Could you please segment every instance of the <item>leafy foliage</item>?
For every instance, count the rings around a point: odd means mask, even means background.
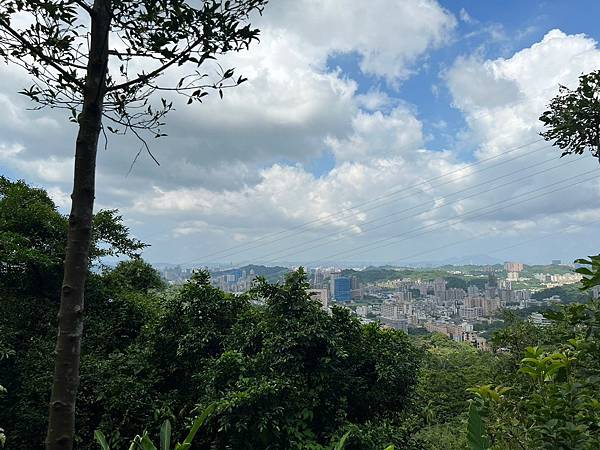
[[[512,383],[511,389],[499,385],[492,389],[491,384],[470,390],[478,397],[485,419],[487,435],[496,448],[592,449],[600,446],[600,395],[597,389],[599,377],[598,351],[599,345],[597,332],[600,305],[595,301],[586,305],[576,304],[565,306],[558,311],[545,314],[556,323],[546,332],[545,346],[532,346],[525,348],[515,374],[504,379]]]
[[[469,409],[469,414],[467,432],[467,438],[470,450],[487,450],[489,447],[489,442],[485,434],[485,428],[482,421],[480,412],[475,403],[471,403]]]
[[[347,450],[381,448],[393,444],[398,448],[420,448],[411,435],[417,422],[411,416],[410,395],[417,381],[418,352],[405,333],[363,325],[346,310],[335,308],[330,316],[306,292],[307,285],[304,272],[291,273],[283,284],[270,284],[262,279],[248,296],[233,296],[211,286],[208,272],[199,272],[181,288],[167,288],[151,266],[136,258],[88,275],[76,441],[77,449],[92,450],[94,430],[99,430],[110,448],[128,447],[140,430],[158,430],[167,418],[172,425],[171,442],[185,442],[182,430],[191,428],[195,413],[214,403],[216,407],[193,445],[216,448],[330,448],[348,431]],[[48,286],[48,293],[6,284],[0,302],[0,351],[13,356],[0,360],[1,380],[9,391],[0,401],[0,423],[5,427],[11,450],[35,449],[43,440],[53,356],[59,277],[52,275],[61,265],[40,265],[41,276],[57,284]],[[20,208],[14,189],[24,198],[42,199],[30,205],[47,209],[47,224],[61,224],[55,238],[56,246],[40,247],[41,258],[52,260],[64,251],[64,218],[43,191],[33,190],[22,183],[6,183],[7,192],[0,205],[10,219],[10,208]],[[13,229],[32,242],[39,228],[14,225]],[[126,229],[119,230],[120,239],[105,238],[104,242],[131,243]],[[137,440],[158,442],[159,437],[151,432]],[[113,211],[106,217],[120,218]]]
[[[591,295],[587,292],[582,292],[583,285],[579,283],[571,284],[553,287],[545,289],[532,293],[532,298],[540,300],[557,295],[563,303],[575,303],[573,302],[586,303],[589,299]]]
[[[551,100],[548,110],[541,115],[540,119],[547,128],[541,135],[547,140],[551,140],[563,151],[562,156],[569,154],[582,154],[585,150],[589,150],[593,156],[600,159],[600,70],[579,77],[579,86],[574,90],[560,85],[559,94]]]
[[[234,68],[223,69],[215,63],[209,70],[204,68],[217,55],[245,49],[258,38],[258,30],[245,23],[253,12],[261,13],[267,0],[243,0],[191,2],[180,0],[166,2],[153,0],[144,2],[129,0],[116,0],[90,5],[85,0],[61,1],[38,0],[34,1],[6,0],[0,12],[0,56],[8,63],[23,67],[37,82],[20,92],[42,107],[64,108],[70,111],[72,122],[78,122],[83,99],[90,44],[87,34],[89,30],[84,24],[87,17],[97,18],[99,8],[108,8],[110,38],[120,43],[107,49],[109,58],[115,59],[114,71],[111,65],[106,75],[105,98],[103,115],[109,124],[105,130],[120,134],[129,131],[136,135],[143,130],[151,130],[156,138],[165,135],[160,131],[164,117],[173,107],[172,102],[165,98],[153,103],[150,98],[156,93],[177,93],[186,97],[189,103],[202,101],[210,90],[216,90],[222,98],[224,90],[243,83],[246,79],[241,76],[234,77]],[[184,74],[175,83],[163,81],[165,72]],[[18,26],[30,20],[43,26]],[[140,67],[150,68],[140,72]]]
[[[209,285],[206,279],[194,278],[170,304],[167,314],[158,325],[161,337],[159,347],[170,352],[175,351],[194,364],[178,364],[170,368],[167,360],[161,366],[169,367],[170,379],[190,379],[189,386],[203,386],[206,393],[204,403],[218,401],[217,409],[203,438],[220,448],[301,448],[311,441],[316,445],[326,444],[345,423],[362,423],[375,417],[389,415],[404,409],[410,387],[415,381],[417,358],[405,335],[394,331],[383,331],[374,326],[362,327],[346,310],[336,309],[330,317],[305,292],[307,286],[304,273],[291,274],[284,285],[271,285],[262,280],[258,283],[250,298],[263,304],[255,308],[244,298],[227,296]]]
[[[159,447],[154,445],[146,431],[142,436],[138,435],[134,438],[130,446],[130,450],[171,450],[171,425],[168,419],[163,422],[160,430]],[[206,408],[194,421],[191,429],[189,433],[182,443],[176,443],[172,450],[189,450],[194,439],[197,433],[210,415],[214,410],[214,404]],[[102,431],[96,430],[94,436],[102,450],[110,450],[110,447]]]
[[[54,203],[43,189],[34,188],[21,181],[11,181],[4,177],[0,177],[0,290],[7,292],[18,292],[22,295],[44,296],[57,297],[62,275],[62,264],[65,252],[67,225],[67,217],[59,213]],[[90,253],[92,262],[106,256],[122,256],[137,257],[146,244],[129,236],[129,230],[122,222],[122,218],[113,210],[101,210],[94,216],[93,233],[93,240]]]
[[[6,436],[4,432],[4,429],[0,427],[0,447],[3,449],[6,443]],[[0,386],[0,396],[4,395],[6,393],[6,389],[1,385]]]
[[[458,412],[465,411],[468,407],[469,396],[466,390],[475,384],[493,381],[494,365],[493,356],[489,353],[483,353],[468,344],[455,342],[442,335],[435,334],[430,337],[421,339],[421,347],[424,352],[423,362],[420,370],[419,383],[416,390],[418,403],[423,414],[423,418],[427,424],[435,424],[442,423],[455,419]]]
[[[600,254],[595,256],[589,256],[587,260],[585,259],[577,259],[574,263],[582,264],[591,267],[580,267],[575,270],[579,274],[583,275],[582,282],[583,290],[588,289],[600,285]]]

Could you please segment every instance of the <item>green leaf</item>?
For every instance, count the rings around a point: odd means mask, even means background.
[[[578,264],[582,264],[591,265],[592,263],[591,261],[584,259],[580,258],[575,260],[574,263]]]
[[[345,433],[340,440],[336,445],[334,449],[337,450],[343,450],[345,446],[346,442],[352,432],[349,431]]]
[[[483,424],[479,410],[474,403],[470,403],[469,414],[467,428],[467,439],[470,450],[486,450],[490,448],[489,442],[485,435],[485,428]]]
[[[95,440],[97,441],[100,446],[102,450],[110,450],[110,448],[103,433],[99,430],[96,430],[94,433]]]
[[[196,418],[192,427],[188,435],[184,441],[182,445],[191,444],[196,434],[200,428],[214,411],[216,407],[216,403],[212,403],[204,410],[200,416]],[[190,448],[188,447],[182,447],[180,448]]]
[[[191,444],[189,443],[181,444],[177,443],[175,447],[175,450],[189,450],[191,446]]]
[[[142,438],[140,444],[143,450],[157,450],[156,448],[150,439],[147,433],[145,433]]]
[[[171,425],[168,419],[163,422],[163,423],[161,427],[160,434],[160,449],[163,450],[170,450],[171,430]]]

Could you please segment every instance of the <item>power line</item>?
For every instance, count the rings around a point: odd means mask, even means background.
[[[449,206],[455,203],[487,193],[510,185],[516,182],[557,169],[576,162],[586,157],[583,156],[561,164],[539,171],[530,174],[524,177],[481,191],[456,199],[451,202],[444,204],[441,208]],[[440,198],[439,200],[446,200],[451,196],[474,189],[474,188],[489,184],[499,180],[529,169],[533,167],[539,167],[549,162],[555,161],[561,158],[552,158],[539,163],[525,167],[518,170],[466,188],[449,194],[445,197]],[[320,246],[306,247],[307,244],[322,241],[331,237],[339,234],[337,231],[321,237],[296,244],[284,250],[286,252],[295,248],[303,247],[303,250],[311,250]],[[427,203],[421,203],[396,212],[359,224],[362,226],[377,222],[393,216],[425,206]],[[371,232],[382,227],[418,216],[428,211],[428,209],[393,220],[362,231],[365,232]],[[261,260],[279,254],[282,250],[278,250],[256,258]],[[286,258],[292,254],[283,254],[277,258]],[[335,242],[346,238],[343,236],[329,242]],[[272,262],[270,259],[267,263]]]
[[[204,260],[211,257],[219,255],[224,256],[230,256],[225,253],[248,246],[254,245],[255,243],[259,242],[299,230],[313,223],[321,222],[330,218],[335,215],[354,210],[358,208],[369,201],[350,207],[329,215],[308,221],[288,229],[273,233],[269,233],[258,238],[250,242],[241,243],[228,248],[207,254],[199,258],[189,261],[180,264],[187,264]],[[479,111],[470,115],[470,117],[477,118],[493,114],[493,111]],[[507,107],[514,107],[523,104],[530,103],[532,99],[526,98],[521,101],[516,102],[503,106]],[[497,155],[493,157],[478,161],[463,168],[458,170],[459,171],[494,158],[501,155]],[[570,57],[569,61],[583,54],[597,50],[593,48],[578,53]],[[541,91],[542,94],[557,89],[554,85]],[[436,177],[418,184],[420,185],[432,181],[441,177]],[[539,139],[529,144],[515,148],[517,149],[543,140]],[[242,251],[254,249],[252,247]],[[451,173],[442,176],[450,175]],[[537,94],[539,98],[540,93]],[[377,199],[371,200],[376,201]],[[511,151],[510,149],[507,153]]]
[[[475,212],[513,200],[538,191],[576,179],[593,172],[597,172],[596,168],[591,170],[565,179],[560,181],[519,195],[515,197],[491,204],[487,206],[481,207],[471,211],[450,225],[454,225],[463,222],[467,219],[473,219],[481,217],[487,214],[495,212],[545,196],[563,189],[562,187],[549,191],[521,201],[509,204],[505,206],[476,215],[472,217],[466,217]],[[383,246],[377,244],[386,243],[390,241],[407,235],[420,230],[425,230],[425,232],[415,235],[419,236],[438,229],[434,229],[426,230],[431,227],[451,221],[453,219],[446,219],[405,232],[385,238],[348,250],[343,251],[312,262],[316,263],[350,253],[355,253],[359,250],[366,249],[375,249]],[[595,175],[587,179],[583,179],[569,185],[571,187],[578,185],[598,177]],[[402,238],[400,241],[407,240]],[[415,236],[407,238],[411,239]]]
[[[401,190],[397,191],[397,193],[404,192],[406,195],[383,202],[360,210],[360,213],[371,211],[407,198],[411,198],[415,193],[410,191],[407,193],[405,188]],[[502,161],[497,164],[485,167],[475,173],[479,174],[485,171],[499,166],[523,157],[531,155],[551,147],[552,146],[545,146],[531,152],[513,157]],[[251,250],[258,249],[265,246],[264,244],[260,244],[253,247],[249,247],[238,252],[229,253],[223,256],[230,257]],[[284,236],[270,241],[266,245],[269,245],[289,238],[291,236]],[[452,179],[434,186],[436,188],[449,184],[454,183],[457,179]],[[312,228],[300,232],[300,234],[310,231],[319,230],[316,228]],[[331,236],[338,234],[338,230],[328,235]],[[373,222],[373,221],[360,223],[363,225]],[[341,219],[346,219],[352,217],[349,215]],[[533,166],[539,166],[545,162],[538,164],[537,163]],[[552,158],[544,162],[557,159],[557,158]],[[506,176],[519,172],[520,170],[507,175]],[[296,238],[298,234],[294,234],[294,238]],[[409,210],[415,208],[407,208]],[[531,165],[526,168],[532,167]],[[422,193],[420,191],[416,193]],[[464,176],[458,177],[463,178]]]
[[[311,220],[279,232],[271,233],[262,236],[250,242],[238,244],[228,248],[207,254],[203,256],[189,261],[183,262],[180,264],[188,264],[200,261],[204,261],[208,258],[218,255],[225,257],[239,252],[228,253],[231,251],[248,246],[252,247],[240,251],[245,251],[257,248],[254,244],[267,240],[271,243],[279,241],[286,238],[272,239],[283,235],[304,229],[311,225],[329,220],[345,213],[357,210],[363,206],[391,197],[400,193],[407,193],[405,188],[394,190],[390,192],[347,208],[342,209],[319,218]],[[415,191],[417,187],[424,186],[437,180],[442,179],[479,165],[499,158],[544,140],[542,138],[511,148],[503,152],[487,158],[482,159],[441,175],[425,180],[414,185],[411,189]],[[548,145],[528,153],[524,153],[500,162],[496,165],[485,167],[477,172],[481,172],[517,159],[528,156],[551,147],[552,146]],[[450,179],[446,184],[455,181]],[[400,197],[405,198],[413,194],[409,193],[406,197]]]
[[[409,256],[394,260],[397,261],[404,261],[443,249],[453,246],[463,244],[461,243],[470,242],[474,239],[478,239],[484,236],[492,234],[492,230],[475,235],[468,238],[457,241],[425,251],[413,254]],[[564,232],[561,230],[555,232],[529,239],[512,245],[506,246],[490,251],[486,251],[487,254],[493,254],[523,245],[536,241],[548,238],[548,237]],[[588,222],[587,225],[591,225],[600,222],[600,219],[594,221]],[[576,225],[575,223],[570,225]]]
[[[241,248],[254,245],[255,243],[295,231],[300,230],[310,224],[324,221],[340,214],[354,210],[372,201],[377,201],[377,198],[327,215],[298,225],[288,229],[273,233],[266,234],[251,242],[241,243],[228,248],[207,254],[197,259],[181,263],[186,264],[203,260],[218,255],[225,257],[231,256],[228,252]],[[470,115],[471,117],[478,118],[483,116],[493,114],[489,111],[481,111]],[[523,104],[530,103],[532,99],[525,99],[505,106],[514,107]],[[458,170],[459,171],[497,157],[501,155],[496,156],[478,161]],[[527,144],[508,150],[506,153],[510,152],[531,144],[539,142],[544,139],[539,139]],[[430,182],[453,173],[453,172],[419,183],[417,186]],[[570,57],[569,61],[579,56],[595,49],[588,49]],[[544,93],[549,92],[557,88],[555,86],[551,86],[540,92]],[[392,193],[384,195],[379,198],[384,198],[390,195],[394,195],[394,191]],[[254,249],[257,247],[253,247],[242,251]],[[276,239],[279,241],[286,238]]]

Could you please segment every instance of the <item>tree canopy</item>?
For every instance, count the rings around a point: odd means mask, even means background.
[[[551,141],[562,150],[562,156],[570,154],[583,154],[587,149],[596,158],[600,159],[600,70],[579,76],[579,86],[573,90],[561,85],[559,89],[559,94],[551,100],[547,110],[539,117],[546,128],[541,134],[546,140]]]

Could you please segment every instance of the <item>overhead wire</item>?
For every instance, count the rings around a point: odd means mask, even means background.
[[[597,174],[597,168],[592,170],[572,176],[552,184],[530,191],[524,193],[510,199],[503,200],[483,207],[477,208],[462,216],[453,223],[452,226],[462,222],[468,219],[470,220],[520,204],[557,192],[563,189],[562,187],[547,192],[543,192],[539,195],[516,202],[470,217],[466,217],[475,212],[495,206],[535,192],[573,180],[580,179],[567,187],[572,187],[592,180],[598,176],[598,174],[581,180],[580,177],[596,172]],[[371,250],[382,247],[376,244],[386,243],[393,240],[424,229],[426,233],[421,233],[416,236],[424,235],[431,231],[437,231],[437,229],[429,230],[431,226],[439,225],[454,219],[446,219],[405,232],[385,238],[380,239],[374,242],[330,255],[310,263],[318,263],[322,261],[326,261],[350,253],[355,253],[360,250],[367,249]],[[406,240],[401,238],[400,242]],[[410,239],[414,238],[415,236],[407,238]]]
[[[237,249],[253,245],[258,242],[265,241],[281,235],[291,233],[300,230],[308,225],[321,222],[341,213],[356,210],[366,203],[378,200],[374,199],[369,201],[349,207],[337,212],[305,222],[288,229],[273,233],[268,233],[258,238],[251,241],[238,244],[225,249],[206,254],[196,259],[180,263],[183,264],[188,264],[200,261],[203,261],[215,256],[221,255],[221,257],[228,256],[223,254]],[[460,171],[473,166],[484,162],[490,159],[493,159],[501,155],[496,155],[492,157],[477,161],[458,170]],[[473,118],[478,118],[485,115],[491,115],[492,111],[479,111],[469,116]],[[527,98],[518,102],[514,102],[507,106],[512,107],[528,103],[532,100]],[[569,61],[581,55],[596,49],[588,49],[570,57]],[[425,181],[419,184],[424,184],[444,176],[452,174],[448,173],[441,176]],[[544,139],[539,139],[528,144],[518,147],[514,150],[539,142]],[[553,90],[556,87],[552,86],[543,90],[542,92]],[[247,248],[248,251],[254,248]]]
[[[433,249],[428,250],[417,253],[395,260],[395,262],[404,261],[408,260],[441,250],[450,247],[467,242],[471,242],[476,239],[493,234],[496,230],[488,230],[488,231],[457,241],[433,248]],[[536,241],[548,238],[549,237],[563,232],[562,230],[556,232],[550,233],[523,241],[512,245],[489,251],[486,250],[486,254],[492,254],[507,250]],[[588,222],[587,225],[591,225],[600,222],[600,219],[594,221]]]
[[[189,261],[182,262],[181,264],[190,264],[196,262],[207,262],[207,259],[218,255],[221,257],[227,257],[237,253],[248,251],[262,246],[261,242],[268,240],[269,243],[277,242],[287,238],[281,236],[288,233],[296,237],[299,231],[317,223],[323,222],[352,211],[358,211],[362,212],[374,209],[380,206],[374,206],[369,209],[363,210],[359,209],[364,206],[402,193],[407,194],[398,200],[412,196],[418,187],[425,186],[433,182],[459,173],[468,169],[499,158],[527,147],[543,141],[542,138],[521,145],[510,148],[490,157],[481,159],[457,169],[422,181],[414,185],[410,188],[411,192],[407,192],[405,188],[395,189],[390,192],[374,198],[320,217],[300,224],[282,231],[267,234],[248,242],[229,247],[229,248],[209,253]],[[547,145],[528,153],[524,153],[505,160],[501,160],[498,164],[483,167],[478,173],[533,154],[551,147],[551,145]],[[438,187],[456,181],[453,179],[434,187]],[[236,250],[246,246],[248,248],[230,253],[232,250]],[[390,202],[379,205],[383,206]],[[254,245],[259,243],[258,247]]]
[[[517,170],[472,186],[450,193],[445,197],[437,198],[436,201],[444,201],[444,204],[437,209],[443,208],[463,201],[510,185],[516,182],[525,180],[533,176],[542,174],[572,164],[585,158],[585,157],[577,158],[565,163],[554,166],[529,174],[524,177],[509,181],[505,183],[462,197],[453,200],[447,203],[445,202],[450,197],[460,193],[466,192],[480,186],[488,185],[497,181],[530,169],[533,167],[539,167],[549,162],[556,161],[561,158],[555,157]],[[374,227],[361,230],[361,235],[384,227],[393,224],[419,216],[431,210],[429,206],[431,200],[391,213],[384,215],[384,216],[360,223],[361,227],[413,210],[427,206],[428,209],[404,216],[398,219],[386,222]],[[306,245],[325,240],[331,237],[338,236],[340,231],[337,231],[308,241],[304,241],[287,248],[283,251],[287,252],[295,248],[304,247],[304,250],[310,250],[321,246],[306,247]],[[258,260],[263,260],[279,254],[282,250],[278,250],[255,258]],[[347,238],[342,236],[327,243],[335,242]],[[286,254],[278,257],[285,258],[292,255]]]

